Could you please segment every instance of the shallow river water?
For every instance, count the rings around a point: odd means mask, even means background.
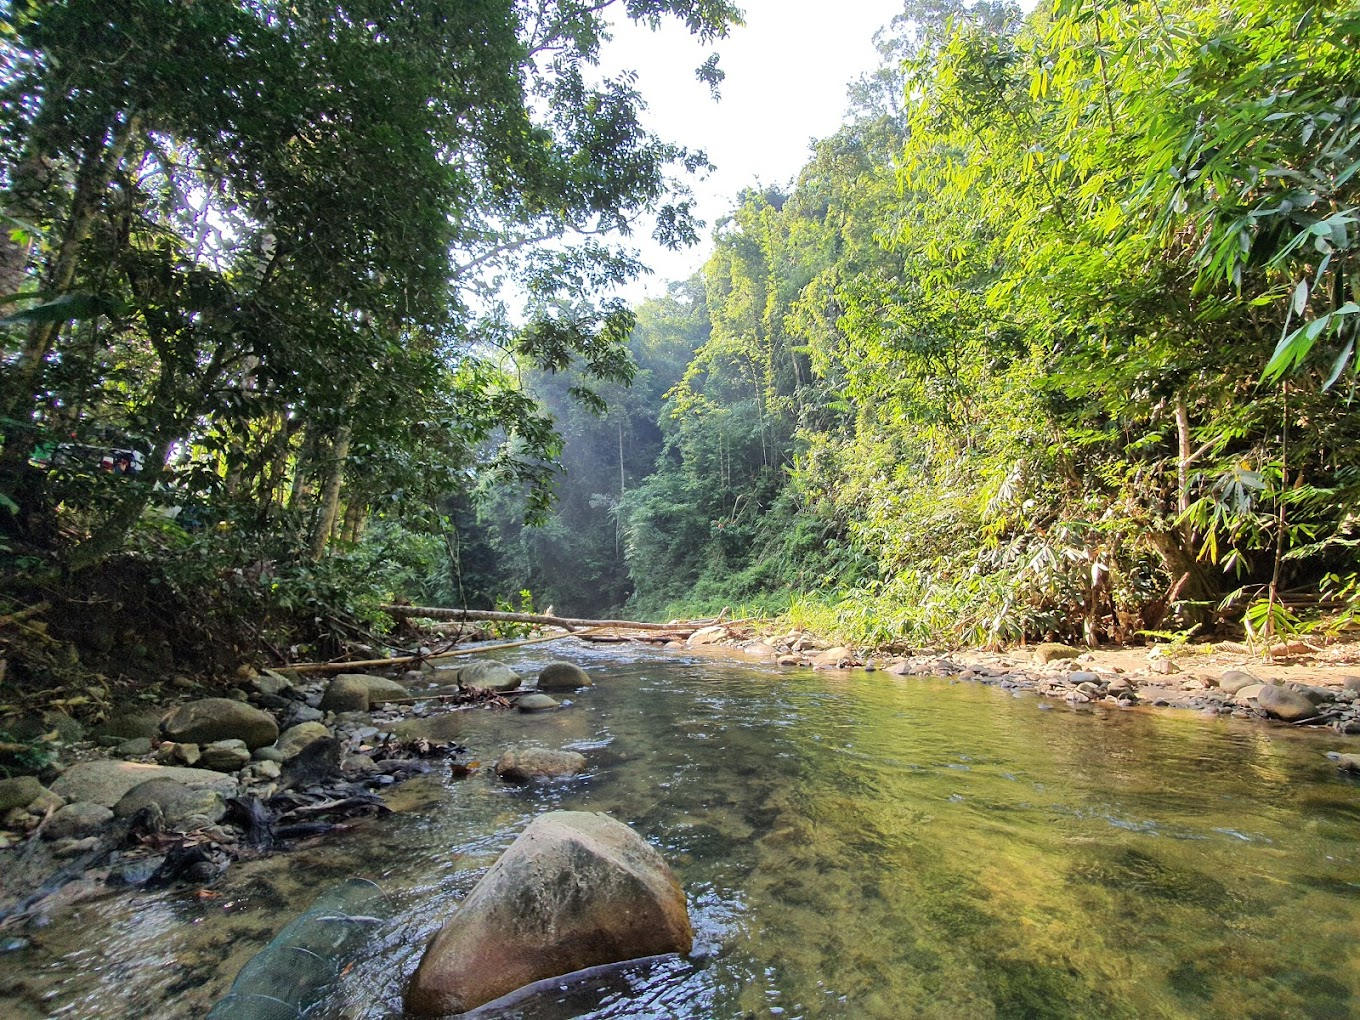
[[[399,1017],[401,990],[428,938],[533,815],[556,808],[603,811],[634,827],[669,859],[687,893],[696,930],[695,958],[640,966],[539,995],[497,1015],[505,1020],[812,1018],[1235,1018],[1337,1020],[1360,1015],[1360,787],[1339,775],[1323,755],[1337,739],[1248,724],[1147,711],[1081,710],[974,684],[868,674],[770,670],[647,654],[558,646],[506,659],[529,676],[556,655],[580,661],[597,681],[562,710],[542,717],[481,710],[449,715],[446,732],[486,763],[513,743],[575,748],[591,762],[587,776],[565,783],[515,789],[483,770],[457,781],[445,765],[390,792],[395,813],[311,848],[235,866],[207,899],[183,890],[89,902],[35,934],[29,947],[0,954],[0,976],[21,992],[0,1005],[6,1016],[112,1020],[202,1016],[246,960],[325,889],[352,876],[373,879],[390,893],[397,911],[312,1017],[376,1020]]]

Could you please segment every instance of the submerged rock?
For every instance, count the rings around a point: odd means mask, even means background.
[[[552,812],[536,818],[474,888],[453,919],[434,937],[405,992],[405,1010],[419,1016],[439,1016],[467,1011],[533,982],[594,966],[647,956],[690,951],[694,939],[682,889],[661,856],[630,828],[600,813]]]
[[[555,699],[545,694],[528,694],[517,699],[516,706],[520,712],[529,713],[548,711],[560,707],[560,703]]]
[[[514,782],[528,782],[535,779],[550,779],[567,777],[579,774],[585,767],[585,757],[576,752],[553,750],[537,747],[530,747],[505,752],[497,761],[495,767],[496,774],[502,778]]]
[[[548,664],[540,671],[537,682],[538,688],[543,691],[573,690],[593,684],[585,670],[570,662],[557,661]]]
[[[240,739],[251,749],[275,743],[278,736],[278,726],[272,715],[244,703],[228,698],[209,698],[190,702],[173,711],[163,720],[161,727],[168,740],[183,743],[206,744],[221,740]]]
[[[120,798],[113,808],[114,817],[129,818],[153,803],[159,808],[165,824],[172,828],[191,829],[219,821],[226,814],[226,804],[221,790],[209,787],[192,787],[174,779],[158,778],[141,783]]]

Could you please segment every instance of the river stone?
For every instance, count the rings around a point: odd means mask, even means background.
[[[256,692],[264,695],[279,696],[294,686],[294,681],[286,675],[270,669],[266,669],[261,673],[251,678],[251,685]]]
[[[756,641],[746,645],[742,649],[743,656],[763,662],[775,661],[779,654],[776,648],[763,641]]]
[[[207,787],[191,787],[175,779],[157,778],[139,784],[118,800],[113,809],[114,817],[127,818],[153,803],[159,806],[167,826],[184,830],[196,828],[218,822],[226,813],[225,800],[220,790]]]
[[[1344,689],[1356,692],[1360,692],[1360,676],[1347,675],[1341,682]]]
[[[75,764],[65,771],[51,784],[51,791],[71,802],[85,801],[111,808],[130,790],[144,782],[156,778],[169,778],[194,787],[209,787],[223,792],[227,795],[234,795],[237,789],[236,783],[227,776],[204,769],[169,767],[136,762],[105,760],[96,760]]]
[[[386,678],[367,674],[340,674],[331,681],[318,707],[323,712],[337,712],[368,711],[371,706],[410,697],[410,692],[398,682]]]
[[[458,672],[458,682],[461,687],[476,688],[500,692],[515,690],[521,686],[522,680],[519,674],[503,663],[492,660],[479,660],[468,663]]]
[[[839,668],[844,664],[848,664],[854,661],[854,653],[848,648],[844,646],[837,646],[817,653],[811,656],[809,660],[814,667],[823,668]]]
[[[146,737],[137,737],[122,741],[115,750],[121,757],[140,757],[150,754],[153,748],[151,740]]]
[[[304,722],[290,728],[280,736],[275,746],[281,757],[277,760],[284,761],[295,756],[315,741],[329,737],[330,733],[326,726],[318,722]]]
[[[1235,695],[1243,688],[1250,685],[1262,683],[1262,681],[1247,672],[1239,670],[1226,670],[1218,681],[1218,687],[1226,693]]]
[[[528,782],[534,779],[551,779],[569,777],[580,773],[585,767],[585,757],[579,753],[534,747],[505,751],[497,761],[495,767],[496,775],[511,782]]]
[[[467,1011],[530,983],[587,968],[647,956],[689,952],[694,939],[683,892],[662,857],[629,827],[602,814],[558,811],[538,816],[470,892],[453,919],[433,938],[405,992],[405,1009],[416,1016],[440,1016]]]
[[[593,683],[587,672],[573,663],[562,661],[554,661],[542,668],[537,679],[537,688],[542,691],[574,690],[581,687],[589,686]]]
[[[1340,770],[1350,773],[1360,773],[1360,754],[1337,752],[1328,752],[1327,757],[1334,762]]]
[[[160,734],[160,722],[165,713],[156,710],[118,712],[111,716],[97,728],[98,735],[121,738],[127,740],[138,738],[157,738]]]
[[[242,740],[220,740],[203,746],[198,764],[202,768],[209,769],[219,772],[235,772],[249,763],[251,759],[251,752]]]
[[[724,640],[727,636],[727,629],[725,625],[718,624],[701,628],[693,632],[686,642],[687,646],[691,648],[714,644]]]
[[[278,737],[278,727],[272,715],[246,704],[229,698],[208,698],[187,703],[169,714],[161,724],[166,737],[175,742],[206,744],[221,740],[234,739],[243,740],[249,749],[273,744]]]
[[[517,699],[516,706],[520,712],[532,713],[552,710],[559,707],[560,703],[555,699],[545,694],[528,694]]]
[[[1101,676],[1093,671],[1085,670],[1075,670],[1067,674],[1066,678],[1068,682],[1079,686],[1084,683],[1094,684],[1098,685],[1101,681]]]
[[[1081,653],[1078,649],[1060,643],[1046,642],[1035,646],[1032,654],[1034,662],[1042,664],[1060,660],[1076,659]]]
[[[0,815],[15,808],[24,808],[47,792],[35,776],[20,776],[15,778],[0,779]]]
[[[197,743],[179,743],[167,741],[161,744],[156,752],[156,759],[159,764],[192,766],[196,765],[202,753]]]
[[[1291,722],[1310,718],[1317,714],[1317,708],[1309,698],[1301,692],[1267,683],[1256,696],[1257,704],[1272,717]]]
[[[108,807],[94,803],[77,801],[64,806],[53,814],[41,832],[43,837],[50,840],[77,838],[95,832],[112,820],[114,814]]]
[[[1249,707],[1249,703],[1255,700],[1257,696],[1266,685],[1263,683],[1257,683],[1248,685],[1239,689],[1234,696],[1234,702],[1240,705]]]

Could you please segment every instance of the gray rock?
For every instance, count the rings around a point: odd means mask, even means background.
[[[560,707],[560,703],[555,699],[545,694],[530,694],[519,697],[516,702],[516,707],[520,712],[529,713],[548,711]]]
[[[51,840],[80,838],[98,830],[112,820],[114,814],[108,807],[94,803],[77,801],[64,806],[51,816],[42,832],[44,838]]]
[[[1099,685],[1101,681],[1100,675],[1094,672],[1085,670],[1074,670],[1068,674],[1067,679],[1070,683],[1078,685],[1085,683]]]
[[[282,751],[276,746],[258,748],[253,751],[251,756],[254,761],[261,762],[282,763],[285,759]]]
[[[540,672],[536,683],[540,691],[574,690],[581,687],[590,686],[592,682],[588,674],[578,666],[568,662],[558,661],[547,664]]]
[[[273,744],[278,736],[278,726],[272,716],[247,704],[226,698],[208,698],[187,703],[168,715],[161,725],[166,737],[175,742],[206,744],[221,740],[240,739],[250,748]]]
[[[324,713],[319,708],[301,703],[294,703],[284,711],[282,719],[283,724],[287,728],[306,722],[323,721]]]
[[[1309,698],[1300,692],[1284,687],[1269,684],[1263,686],[1256,696],[1257,703],[1269,715],[1275,718],[1292,722],[1310,718],[1317,714],[1317,708]]]
[[[286,730],[279,738],[275,746],[281,755],[278,761],[284,761],[295,756],[316,740],[324,739],[331,735],[326,726],[318,722],[304,722]]]
[[[462,687],[486,689],[496,692],[503,692],[519,688],[523,682],[521,676],[505,664],[492,660],[478,660],[469,663],[459,671],[458,682]]]
[[[1344,689],[1355,692],[1360,692],[1360,676],[1355,676],[1347,676],[1342,679],[1342,685]]]
[[[15,808],[24,808],[47,792],[35,776],[20,776],[15,778],[0,779],[0,815]]]
[[[1329,688],[1297,683],[1291,683],[1287,686],[1308,698],[1315,706],[1329,703],[1334,700],[1334,692]]]
[[[660,855],[627,826],[604,815],[579,812],[551,812],[536,818],[464,899],[455,918],[431,941],[405,993],[405,1011],[416,1016],[444,1016],[470,1010],[530,983],[590,967],[652,955],[689,952],[694,940],[683,891]]]
[[[144,782],[156,778],[172,779],[193,787],[209,787],[234,796],[237,784],[227,776],[209,770],[160,766],[145,763],[105,760],[74,764],[58,777],[50,786],[53,792],[71,802],[85,801],[111,808],[130,790]]]
[[[219,772],[236,772],[251,762],[251,752],[242,740],[219,740],[203,746],[198,764],[202,768],[209,769]]]
[[[266,668],[262,673],[251,678],[251,685],[257,693],[265,695],[278,696],[291,689],[295,682],[286,675]]]
[[[158,805],[167,826],[179,829],[190,829],[212,824],[220,820],[226,813],[225,799],[219,789],[189,786],[175,779],[157,778],[142,783],[127,792],[114,806],[113,815],[120,818],[128,818],[152,804]]]
[[[321,712],[366,712],[374,705],[409,698],[411,693],[404,686],[388,678],[364,674],[340,674],[334,678],[328,686],[319,706]]]
[[[585,769],[585,757],[579,753],[534,747],[506,751],[496,762],[495,769],[497,776],[512,782],[527,782],[537,779],[552,779],[570,777],[578,774]]]
[[[135,737],[121,742],[117,747],[117,753],[124,757],[140,757],[151,753],[152,749],[151,739],[144,737]]]
[[[1327,757],[1334,762],[1340,770],[1350,773],[1360,773],[1360,754],[1337,752],[1328,752]]]
[[[177,743],[172,741],[162,742],[156,753],[156,759],[159,764],[170,766],[178,765],[193,766],[197,764],[201,756],[201,751],[197,743]]]
[[[1249,673],[1239,670],[1228,670],[1223,673],[1218,682],[1218,688],[1229,694],[1237,694],[1242,688],[1263,682]]]
[[[103,736],[119,738],[125,740],[140,738],[152,739],[160,735],[160,722],[165,712],[149,709],[122,712],[114,714],[98,727],[98,733]]]

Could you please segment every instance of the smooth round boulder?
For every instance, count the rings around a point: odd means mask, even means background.
[[[319,708],[322,712],[330,711],[338,713],[353,711],[367,711],[374,705],[410,698],[408,689],[396,682],[387,678],[365,674],[340,674],[332,680],[322,698]]]
[[[514,690],[521,686],[522,680],[519,674],[505,664],[492,660],[479,660],[467,664],[458,672],[458,685],[467,688],[477,688],[499,692]]]
[[[537,677],[537,688],[542,691],[575,690],[592,684],[591,678],[582,668],[570,662],[558,661],[544,666]]]
[[[549,711],[560,707],[560,702],[546,694],[528,694],[517,699],[516,706],[521,713],[535,713]]]
[[[43,829],[42,836],[49,840],[56,840],[81,837],[97,831],[113,819],[113,813],[109,808],[102,805],[86,802],[75,802],[63,806],[52,815]]]
[[[1228,694],[1235,695],[1245,687],[1261,683],[1262,681],[1248,672],[1233,669],[1225,671],[1218,680],[1217,684],[1218,688]]]
[[[241,740],[220,740],[202,747],[198,767],[220,772],[235,772],[251,762],[251,752]]]
[[[585,757],[577,752],[553,750],[539,747],[530,747],[505,751],[497,761],[495,767],[496,774],[506,780],[519,783],[526,783],[536,779],[555,779],[575,776],[585,769]]]
[[[220,790],[208,787],[192,787],[173,779],[157,778],[143,782],[129,791],[114,805],[113,816],[126,819],[154,803],[161,810],[165,823],[172,828],[194,828],[218,822],[226,813],[225,800]]]
[[[179,743],[207,744],[221,740],[240,739],[251,749],[275,743],[278,736],[278,725],[271,715],[242,702],[227,698],[208,698],[187,703],[170,713],[161,723],[162,731],[169,740]]]
[[[1292,689],[1270,684],[1263,686],[1256,696],[1257,704],[1270,716],[1287,722],[1300,721],[1317,715],[1317,706],[1303,693]]]
[[[556,811],[536,817],[480,881],[459,908],[456,917],[433,938],[407,988],[404,1001],[406,1011],[417,1016],[443,1016],[473,1009],[530,983],[587,968],[647,956],[690,952],[694,938],[683,891],[662,857],[629,827],[603,814]]]
[[[12,778],[0,779],[0,815],[15,808],[24,808],[47,792],[35,776],[20,776]]]
[[[71,802],[85,801],[111,808],[131,789],[153,778],[169,778],[193,787],[212,787],[231,797],[237,792],[237,784],[229,776],[203,769],[160,766],[136,762],[108,760],[95,760],[72,765],[51,784],[51,791]]]
[[[290,728],[280,735],[275,746],[281,757],[276,760],[285,761],[296,756],[312,743],[330,736],[330,731],[320,722],[302,722]]]

